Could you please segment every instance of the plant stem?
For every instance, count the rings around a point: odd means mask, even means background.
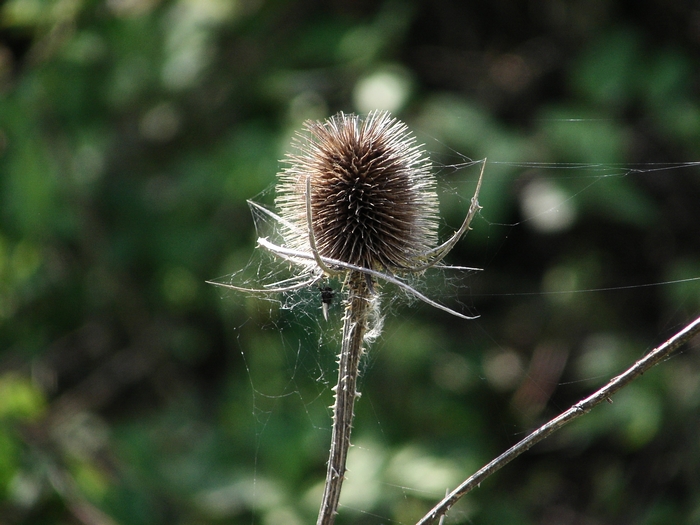
[[[604,401],[667,357],[674,351],[700,332],[700,318],[697,318],[664,343],[653,350],[620,375],[610,380],[608,384],[536,430],[495,459],[483,467],[449,494],[415,525],[428,525],[436,522],[463,496],[470,492],[486,479],[521,454],[570,422],[588,412],[593,408]]]
[[[372,293],[367,279],[363,273],[355,271],[350,273],[346,283],[349,289],[349,294],[344,319],[341,350],[339,358],[339,370],[338,381],[335,389],[335,403],[333,407],[333,423],[331,443],[324,492],[318,518],[317,525],[332,525],[337,511],[342,484],[345,476],[347,455],[350,445],[350,438],[354,413],[354,402],[358,395],[356,387],[363,340],[366,329]]]

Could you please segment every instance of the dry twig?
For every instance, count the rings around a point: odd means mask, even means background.
[[[700,332],[700,316],[658,347],[653,350],[620,375],[610,380],[608,384],[588,397],[580,401],[564,412],[539,428],[495,459],[483,467],[449,494],[415,525],[428,525],[436,523],[462,497],[470,492],[486,479],[514,459],[573,420],[589,412],[592,408],[608,399],[621,389],[659,363]]]

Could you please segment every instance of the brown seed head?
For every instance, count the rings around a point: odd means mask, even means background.
[[[297,135],[293,143],[296,153],[287,155],[288,166],[279,173],[276,203],[281,217],[288,222],[283,231],[287,247],[310,252],[306,203],[306,180],[310,177],[311,223],[319,255],[374,270],[408,271],[420,263],[420,257],[437,243],[438,205],[434,178],[429,160],[405,125],[386,112],[374,110],[363,120],[357,116],[340,113],[323,122],[306,121],[305,126],[306,133]]]

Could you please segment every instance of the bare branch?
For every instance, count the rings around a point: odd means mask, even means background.
[[[589,412],[592,408],[608,399],[621,389],[656,365],[700,332],[700,316],[658,347],[653,350],[620,375],[610,380],[608,384],[588,397],[580,401],[564,412],[539,428],[478,471],[449,494],[415,525],[427,525],[436,523],[460,498],[470,492],[486,479],[514,459],[573,420]]]

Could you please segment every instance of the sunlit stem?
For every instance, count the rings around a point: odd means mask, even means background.
[[[363,352],[363,338],[367,328],[372,296],[364,273],[353,271],[348,276],[346,284],[349,291],[344,318],[341,352],[339,358],[339,370],[338,381],[335,389],[335,402],[333,408],[333,424],[330,450],[323,496],[318,518],[317,525],[332,525],[336,516],[343,481],[345,476],[347,455],[350,445],[350,438],[354,413],[354,404],[357,394],[357,382],[360,358]]]

